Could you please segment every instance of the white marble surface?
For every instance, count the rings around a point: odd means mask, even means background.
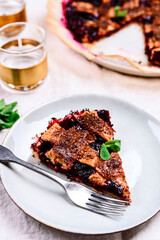
[[[49,32],[47,24],[45,21],[46,9],[46,0],[26,0],[28,20],[45,28],[47,35],[48,61],[49,63],[49,78],[42,86],[28,93],[23,93],[9,90],[1,84],[0,87],[0,99],[4,98],[7,103],[18,101],[17,107],[21,116],[30,109],[46,101],[75,94],[86,93],[96,93],[115,97],[120,99],[124,99],[151,114],[160,121],[160,79],[156,78],[150,78],[148,79],[123,75],[100,67],[88,61],[81,56],[74,52],[66,46],[58,39]],[[0,179],[0,240],[32,240],[49,240],[57,239],[61,240],[74,239],[81,240],[79,239],[89,240],[93,239],[98,240],[127,240],[131,239],[136,240],[148,240],[146,239],[158,240],[160,235],[160,215],[159,213],[150,220],[140,226],[122,233],[100,236],[89,236],[77,235],[69,233],[65,233],[46,226],[40,223],[23,213],[11,200],[5,190]],[[8,130],[4,130],[0,132],[0,142],[1,144]]]

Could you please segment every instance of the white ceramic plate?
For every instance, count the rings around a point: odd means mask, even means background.
[[[31,157],[31,153],[30,146],[35,135],[45,130],[49,120],[53,117],[62,117],[72,110],[87,108],[94,109],[108,109],[111,115],[111,119],[117,132],[114,137],[122,140],[122,148],[120,154],[123,160],[123,165],[131,192],[132,204],[128,206],[123,216],[117,218],[113,218],[96,214],[80,208],[72,204],[67,197],[63,189],[53,181],[15,164],[9,164],[9,167],[1,165],[1,177],[6,190],[15,203],[24,211],[29,215],[41,222],[55,228],[70,232],[86,234],[105,234],[125,230],[138,225],[151,218],[160,208],[160,190],[156,187],[160,180],[160,163],[159,159],[160,153],[160,124],[153,117],[131,105],[125,102],[103,96],[91,95],[86,95],[82,96],[76,96],[54,101],[43,105],[31,111],[22,117],[17,122],[10,131],[3,144],[10,149],[20,158],[36,164],[37,161]],[[41,164],[40,166],[49,169]]]

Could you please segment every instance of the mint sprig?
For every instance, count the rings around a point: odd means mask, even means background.
[[[111,157],[110,153],[112,152],[116,152],[120,151],[121,147],[121,140],[111,140],[107,142],[102,144],[101,146],[100,155],[101,158],[106,161],[107,159],[108,161]]]
[[[119,18],[123,18],[128,12],[127,10],[121,11],[120,12],[119,6],[116,6],[115,9],[115,16]]]
[[[4,99],[1,99],[0,102],[0,130],[7,128],[10,128],[19,118],[20,117],[17,110],[13,111],[13,110],[17,104],[17,102],[14,102],[10,104],[6,105]]]

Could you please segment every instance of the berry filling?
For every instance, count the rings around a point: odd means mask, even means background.
[[[96,134],[96,138],[94,142],[92,143],[90,143],[90,147],[92,148],[99,153],[100,153],[101,145],[106,142],[104,139],[97,135]]]
[[[97,112],[99,117],[105,121],[106,123],[107,121],[107,124],[111,127],[114,125],[112,124],[111,124],[109,111],[105,110],[100,110],[98,111]]]
[[[95,173],[95,169],[90,166],[89,166],[85,164],[80,163],[77,161],[75,162],[74,162],[73,166],[70,170],[66,172],[66,176],[71,179],[76,179],[81,182],[85,182],[85,183],[89,181],[89,176],[94,173]]]
[[[124,188],[125,187],[121,186],[114,181],[112,180],[108,180],[107,183],[107,190],[115,193],[118,193],[118,195],[122,195],[123,193]]]
[[[111,0],[111,6],[115,6],[113,7],[118,6],[122,6],[123,4],[123,0]]]
[[[98,28],[90,27],[86,27],[85,24],[88,21],[97,21],[98,19],[97,17],[89,13],[81,12],[77,12],[77,11],[76,7],[72,6],[72,1],[70,1],[65,5],[64,6],[64,12],[66,17],[67,23],[67,28],[74,34],[74,38],[78,41],[81,42],[81,39],[86,35],[84,34],[88,34],[89,41],[92,42],[97,39],[98,39]],[[85,0],[84,2],[86,2]]]
[[[31,145],[31,148],[37,153],[39,158],[42,162],[46,162],[47,158],[48,159],[45,155],[46,152],[50,150],[53,146],[53,143],[51,142],[45,141],[40,138],[42,137],[39,137],[36,142]],[[37,148],[37,144],[38,142],[38,146]]]

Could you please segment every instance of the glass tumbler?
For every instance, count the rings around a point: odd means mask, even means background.
[[[26,21],[26,17],[25,4],[23,0],[0,0],[0,27],[4,26],[5,25],[14,22],[22,22]]]
[[[3,26],[0,30],[0,78],[4,84],[13,89],[24,91],[30,90],[40,85],[46,79],[48,71],[47,60],[46,46],[45,35],[45,31],[40,27],[36,25],[24,22],[17,22],[13,23]]]

